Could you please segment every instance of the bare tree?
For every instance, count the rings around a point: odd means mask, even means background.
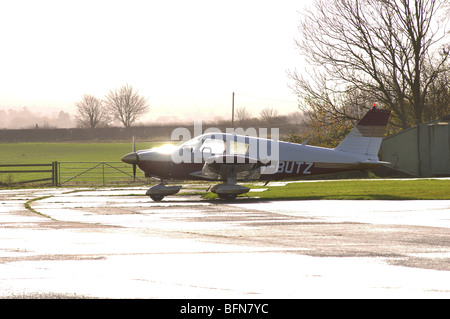
[[[444,14],[443,19],[445,20],[450,18],[450,4],[449,2],[445,2],[447,3],[444,3]]]
[[[76,119],[79,126],[90,128],[95,128],[100,127],[107,126],[111,120],[101,100],[92,95],[84,94],[81,100],[76,103],[77,111]]]
[[[448,71],[449,49],[446,39],[445,20],[440,19],[436,13],[448,0],[316,0],[314,10],[308,10],[299,28],[303,38],[296,43],[301,52],[316,69],[308,78],[295,71],[289,74],[295,83],[292,87],[303,102],[300,106],[305,112],[318,112],[327,113],[329,119],[336,121],[356,119],[356,114],[349,112],[345,105],[358,95],[366,99],[357,108],[368,108],[375,102],[392,111],[393,124],[403,129],[430,119],[425,118],[427,105],[426,100],[431,87],[440,76]]]
[[[430,84],[429,92],[427,95],[425,102],[426,107],[424,112],[425,118],[430,119],[435,119],[450,114],[450,68],[448,67],[448,71],[440,73],[434,82]]]
[[[237,108],[235,112],[236,114],[236,118],[240,124],[240,125],[244,124],[250,120],[251,118],[251,112],[249,111],[244,107],[239,107],[241,108]]]
[[[267,123],[270,124],[274,124],[278,121],[279,117],[278,112],[277,110],[273,108],[268,107],[261,110],[260,115],[261,119]]]
[[[129,127],[141,116],[149,111],[149,107],[146,99],[138,94],[138,92],[130,85],[127,84],[117,89],[111,90],[106,97],[105,103],[108,109],[116,120],[120,121],[125,127]]]

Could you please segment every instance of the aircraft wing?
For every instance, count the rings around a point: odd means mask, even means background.
[[[263,161],[241,155],[217,155],[206,158],[202,171],[194,172],[189,175],[212,180],[218,180],[218,179],[226,181],[230,178],[237,180],[254,180],[259,178],[261,174],[261,167],[270,165],[270,161]]]

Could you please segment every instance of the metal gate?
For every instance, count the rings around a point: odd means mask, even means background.
[[[82,185],[97,186],[127,185],[132,184],[148,184],[147,178],[143,177],[141,172],[134,176],[133,175],[133,168],[131,165],[121,162],[58,162],[57,169],[57,186],[67,186],[71,185],[78,186]]]

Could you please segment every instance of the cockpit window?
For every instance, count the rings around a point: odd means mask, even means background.
[[[181,146],[182,151],[194,152],[202,157],[210,155],[207,154],[219,155],[217,154],[240,155],[247,155],[255,153],[257,145],[253,147],[247,137],[232,135],[212,134],[214,135],[203,135],[188,141]]]
[[[244,155],[248,154],[249,144],[247,143],[236,141],[230,141],[229,144],[228,149],[228,154],[235,154]]]
[[[209,138],[205,140],[200,149],[200,152],[208,152],[212,154],[224,154],[225,152],[225,142],[221,139],[215,139]]]

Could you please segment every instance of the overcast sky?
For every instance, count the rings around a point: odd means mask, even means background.
[[[230,116],[232,92],[236,92],[235,107],[247,107],[256,116],[264,107],[275,107],[282,113],[297,111],[296,97],[288,87],[289,80],[285,71],[302,68],[302,59],[294,44],[294,39],[299,36],[298,27],[301,11],[310,1],[287,0],[275,1],[253,0],[229,0],[225,1],[203,0],[126,0],[122,1],[106,0],[0,0],[0,109],[19,109],[25,106],[36,112],[58,112],[62,109],[75,114],[75,104],[85,92],[103,98],[108,91],[127,83],[135,87],[149,102],[151,111],[146,119],[150,121],[173,114],[179,118],[187,116]]]

